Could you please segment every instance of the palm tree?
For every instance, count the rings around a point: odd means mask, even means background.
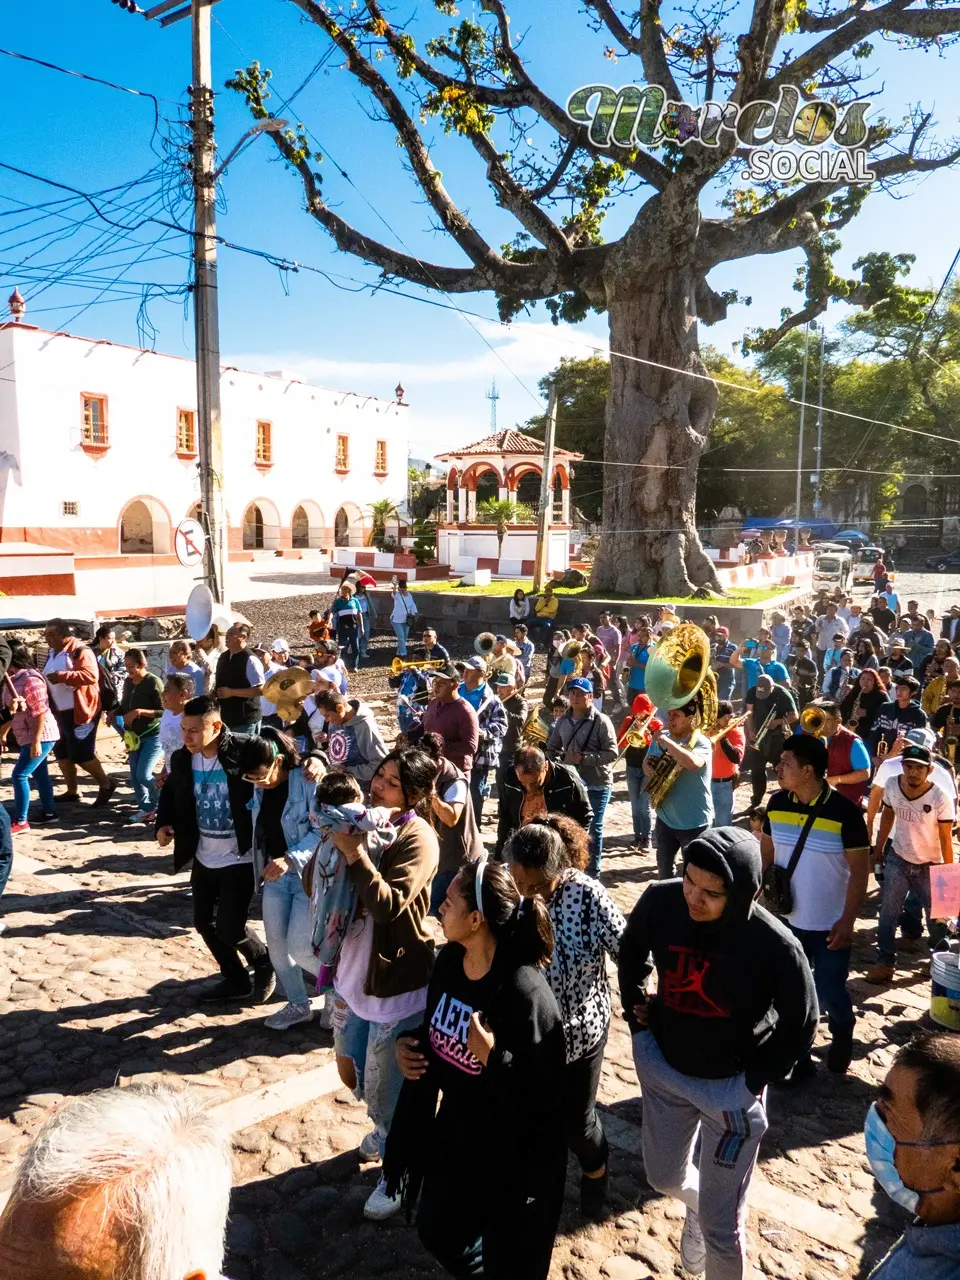
[[[386,537],[386,523],[399,518],[399,511],[395,503],[388,499],[382,499],[371,503],[367,509],[372,521],[368,545],[375,545]]]
[[[503,541],[509,527],[521,519],[530,519],[530,512],[528,508],[511,500],[487,499],[478,505],[477,516],[480,522],[495,525],[498,542],[498,556],[502,556]]]

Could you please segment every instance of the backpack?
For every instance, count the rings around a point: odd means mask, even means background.
[[[98,671],[98,685],[102,710],[108,712],[116,711],[120,704],[120,693],[117,678],[98,657],[97,661]]]

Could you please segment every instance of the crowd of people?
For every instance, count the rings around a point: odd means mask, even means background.
[[[674,610],[558,627],[555,593],[510,601],[513,636],[484,632],[461,662],[429,627],[412,640],[416,604],[402,583],[391,594],[399,734],[392,743],[368,704],[350,694],[350,676],[368,652],[378,612],[363,582],[343,582],[329,611],[311,613],[302,656],[281,637],[258,649],[245,622],[171,647],[165,681],[150,671],[145,653],[102,626],[91,646],[55,620],[42,665],[19,640],[0,648],[10,674],[2,695],[19,753],[14,773],[14,834],[55,816],[47,756],[56,757],[70,799],[81,768],[98,783],[95,805],[109,805],[115,785],[95,754],[98,722],[124,736],[137,815],[189,873],[194,925],[220,973],[199,1001],[267,1003],[277,983],[286,1001],[263,1024],[279,1034],[316,1016],[332,1030],[339,1078],[365,1102],[372,1128],[358,1150],[382,1172],[363,1212],[374,1221],[413,1210],[422,1243],[451,1275],[546,1278],[561,1211],[568,1151],[580,1166],[580,1211],[587,1221],[605,1217],[609,1154],[596,1099],[614,1009],[606,963],[614,962],[643,1099],[643,1161],[649,1184],[686,1205],[680,1250],[685,1270],[716,1280],[741,1280],[747,1273],[745,1218],[748,1186],[767,1127],[767,1088],[794,1086],[820,1069],[813,1045],[822,1013],[829,1027],[825,1069],[842,1077],[856,1052],[856,1017],[847,987],[854,931],[873,874],[883,882],[877,955],[867,981],[889,983],[900,951],[919,949],[925,920],[932,950],[949,946],[948,923],[931,918],[931,867],[953,861],[960,688],[960,605],[933,621],[886,586],[867,610],[827,594],[736,644],[715,617],[703,620],[710,678],[665,704],[649,674],[687,630]],[[911,1201],[919,1220],[876,1273],[882,1280],[947,1275],[924,1266],[960,1250],[960,1051],[950,1034],[925,1036],[900,1052],[866,1124],[867,1154],[884,1190]],[[97,1114],[118,1141],[140,1114],[143,1144],[128,1144],[119,1178],[151,1182],[157,1126],[192,1130],[211,1160],[217,1144],[185,1107],[149,1089],[123,1104],[107,1093],[67,1104],[49,1124],[76,1133],[77,1159],[106,1160],[87,1140]],[[649,855],[655,877],[626,919],[602,883],[605,821],[619,763],[624,765],[636,855]],[[40,1139],[0,1226],[0,1261],[25,1249],[13,1223],[57,1235],[33,1201],[46,1176],[70,1194],[76,1177]],[[209,1238],[181,1274],[219,1274]],[[547,647],[545,687],[534,699],[533,634]],[[471,1157],[452,1179],[443,1157],[469,1133]],[[261,894],[265,942],[249,922],[254,895]],[[483,839],[484,808],[495,799],[495,832]],[[735,816],[737,786],[750,786],[750,806]],[[40,815],[28,818],[31,780],[38,789]]]

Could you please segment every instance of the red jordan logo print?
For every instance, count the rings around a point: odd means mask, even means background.
[[[664,972],[662,998],[666,1006],[678,1012],[704,1017],[730,1017],[729,1009],[716,1004],[706,993],[704,989],[711,962],[689,948],[674,946],[668,949],[676,958],[676,969]]]

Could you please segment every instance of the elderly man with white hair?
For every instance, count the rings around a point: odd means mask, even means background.
[[[158,1085],[107,1089],[65,1101],[42,1128],[23,1157],[5,1212],[0,1219],[0,1276],[14,1280],[219,1280],[231,1183],[230,1149],[227,1134],[214,1123],[199,1095]]]

